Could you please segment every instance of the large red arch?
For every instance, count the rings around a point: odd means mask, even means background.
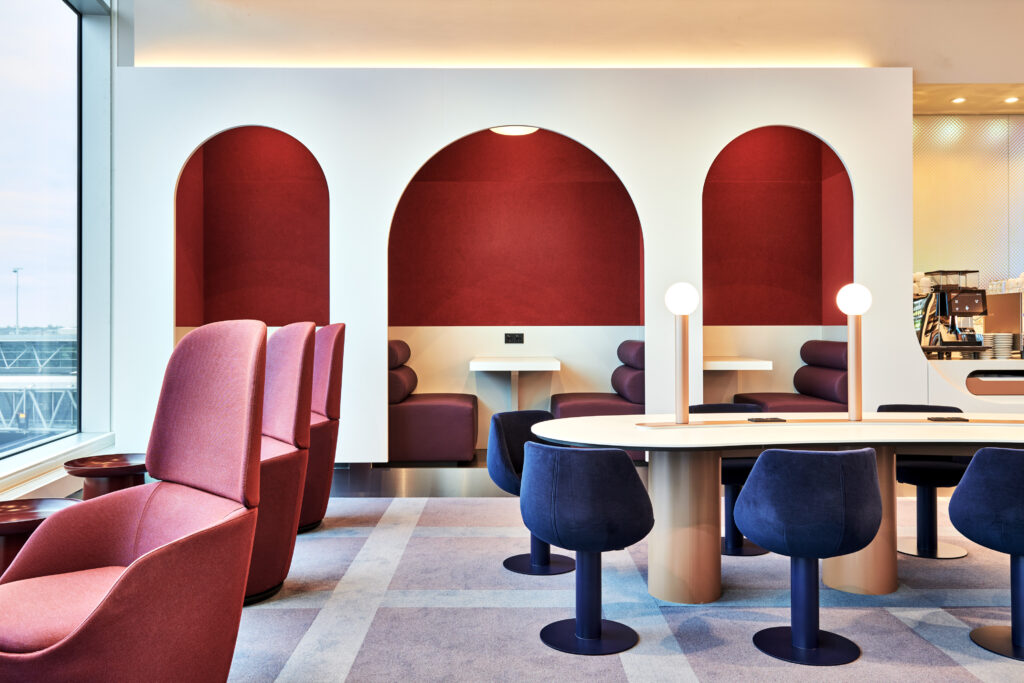
[[[845,325],[847,320],[835,305],[835,293],[845,284],[853,281],[853,196],[849,176],[841,160],[823,140],[803,130],[786,126],[768,126],[749,131],[732,140],[717,156],[706,177],[703,192],[703,309],[704,325]]]
[[[614,172],[593,152],[570,138],[545,130],[518,136],[501,135],[485,130],[460,138],[437,153],[418,171],[402,195],[394,215],[389,240],[389,324],[393,326],[576,325],[643,325],[643,240],[638,216],[629,194]]]
[[[181,170],[176,193],[175,314],[177,327],[190,327],[221,320],[246,318],[261,320],[273,327],[297,321],[312,321],[319,325],[329,324],[329,203],[326,177],[312,153],[300,141],[276,129],[260,126],[245,126],[223,131],[204,142],[192,155]]]

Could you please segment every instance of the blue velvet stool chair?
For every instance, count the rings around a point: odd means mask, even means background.
[[[540,639],[551,648],[572,654],[595,655],[613,654],[629,649],[638,642],[638,634],[628,626],[601,618],[601,553],[624,548],[643,539],[653,527],[654,519],[650,500],[632,461],[625,451],[617,449],[585,449],[551,446],[530,442],[526,446],[520,501],[523,520],[532,533],[550,544],[576,552],[576,618],[550,623],[541,630]]]
[[[721,542],[721,554],[731,556],[753,556],[766,554],[768,551],[746,539],[736,526],[734,519],[735,502],[756,460],[756,457],[721,458],[721,479],[724,495],[724,535]],[[689,409],[690,414],[715,413],[761,413],[761,405],[737,403],[692,404]]]
[[[1024,487],[1024,449],[982,448],[976,453],[951,498],[949,512],[952,523],[964,536],[981,545],[1010,555],[1011,626],[995,625],[976,628],[970,632],[971,639],[982,648],[1013,659],[1024,660],[1024,498],[1020,495]]]
[[[860,650],[856,644],[842,636],[819,629],[819,559],[852,553],[867,546],[878,533],[882,512],[874,449],[867,448],[858,450],[825,452],[770,449],[760,455],[738,498],[735,514],[738,526],[747,537],[771,551],[791,557],[791,627],[766,628],[753,636],[753,643],[764,653],[779,659],[800,664],[823,666],[846,664],[859,658]]]
[[[917,510],[916,539],[902,538],[898,540],[897,549],[902,554],[932,559],[954,559],[966,556],[967,550],[959,546],[938,540],[937,523],[937,487],[956,487],[972,458],[923,455],[896,455],[896,478],[898,482],[916,486],[916,504]],[[904,404],[887,404],[878,406],[878,412],[961,413],[961,409],[951,406]]]
[[[496,486],[513,495],[519,496],[525,444],[534,438],[531,431],[532,426],[539,422],[553,419],[552,413],[540,410],[497,413],[492,416],[487,451],[487,464],[489,473]],[[517,555],[505,559],[503,564],[506,569],[517,573],[531,575],[554,575],[573,571],[576,562],[571,558],[563,555],[552,555],[548,543],[531,534],[530,553]]]

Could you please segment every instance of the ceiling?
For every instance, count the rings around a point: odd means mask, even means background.
[[[464,67],[665,67],[794,66],[913,67],[915,84],[996,84],[1024,82],[1024,63],[1019,52],[1019,27],[1024,25],[1024,0],[1011,0],[607,0],[233,0],[119,0],[119,63],[145,66]],[[918,97],[930,113],[937,113],[945,93],[926,89]]]

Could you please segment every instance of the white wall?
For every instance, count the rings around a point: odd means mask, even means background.
[[[113,418],[119,449],[144,447],[164,366],[173,342],[173,198],[178,171],[204,139],[233,126],[257,124],[275,127],[297,138],[315,154],[326,175],[331,197],[331,319],[348,323],[339,460],[383,460],[386,450],[387,237],[393,211],[405,187],[420,165],[450,142],[478,129],[514,122],[544,127],[572,138],[594,151],[617,173],[634,201],[644,232],[648,411],[672,411],[672,318],[663,305],[663,291],[678,279],[701,283],[701,191],[708,168],[724,146],[742,132],[764,125],[792,125],[817,135],[835,149],[849,172],[854,192],[855,277],[875,292],[875,306],[865,320],[865,403],[925,401],[927,367],[909,325],[911,254],[911,74],[909,69],[664,69],[653,70],[487,69],[153,69],[123,67],[115,70],[115,146]],[[701,312],[692,316],[691,364],[702,357]],[[702,374],[691,373],[691,396],[702,396]]]

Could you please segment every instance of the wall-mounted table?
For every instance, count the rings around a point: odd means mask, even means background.
[[[607,446],[650,451],[649,486],[656,524],[649,537],[649,591],[654,597],[678,603],[707,603],[721,596],[721,558],[720,461],[729,450],[772,447],[841,449],[873,446],[876,451],[883,510],[882,523],[874,541],[862,551],[823,561],[823,583],[837,589],[864,594],[884,594],[896,591],[895,445],[926,445],[929,453],[956,455],[970,454],[984,445],[1024,446],[1024,421],[1015,422],[1006,414],[964,414],[969,422],[929,422],[925,413],[865,413],[863,422],[849,422],[843,413],[789,413],[756,417],[782,417],[786,422],[749,422],[732,414],[691,416],[691,424],[661,428],[642,428],[638,422],[672,422],[673,415],[631,415],[565,418],[538,423],[532,430],[539,437],[550,442],[582,446]]]
[[[519,410],[520,406],[519,385],[519,372],[528,371],[558,371],[562,368],[559,359],[547,356],[478,356],[471,359],[469,365],[469,371],[497,371],[510,373],[510,410]]]
[[[703,356],[703,370],[708,371],[744,371],[748,370],[765,371],[769,371],[773,369],[773,361],[769,359],[761,359],[744,357],[722,356]]]

